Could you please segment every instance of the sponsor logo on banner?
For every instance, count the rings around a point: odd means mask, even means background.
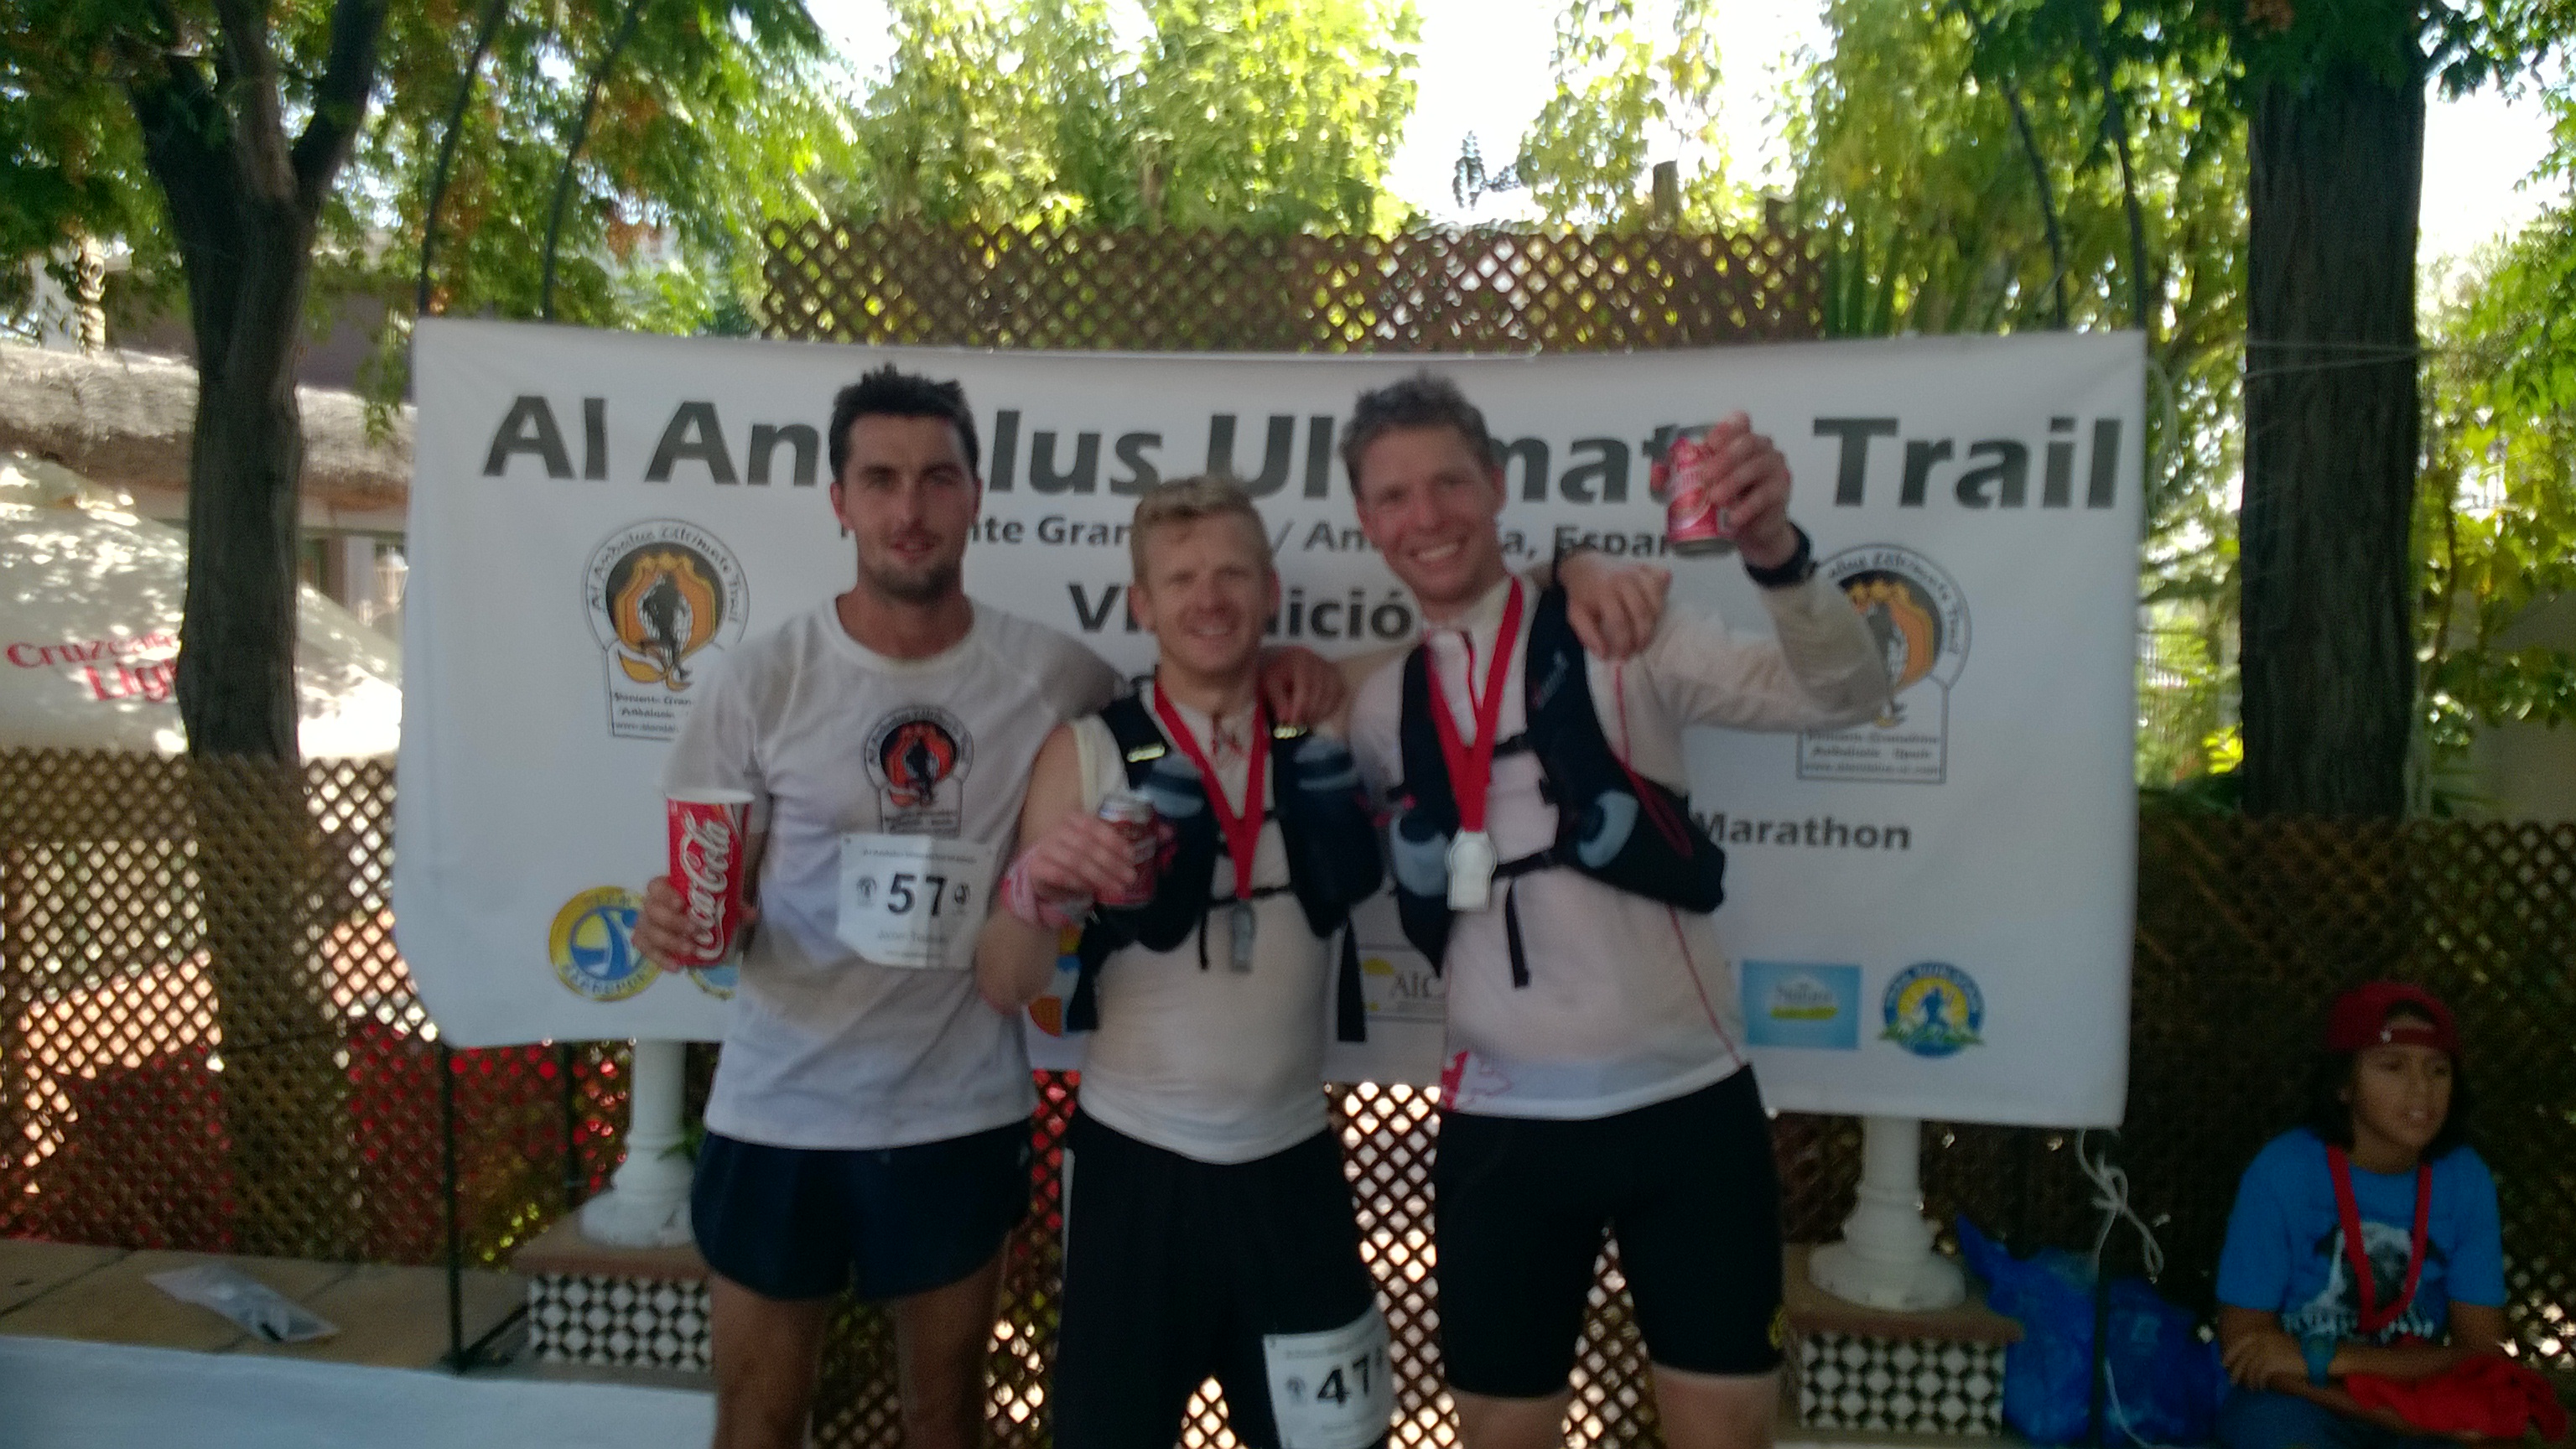
[[[1360,963],[1366,1011],[1373,1019],[1438,1024],[1445,1022],[1445,995],[1443,985],[1425,957],[1412,950],[1364,952]]]
[[[1883,652],[1893,685],[1891,707],[1877,718],[1847,730],[1805,733],[1800,736],[1798,774],[1803,779],[1941,784],[1946,778],[1948,696],[1966,661],[1970,641],[1968,609],[1963,591],[1946,571],[1918,551],[1882,544],[1847,550],[1823,561],[1819,567],[1862,615]]]
[[[619,1001],[641,992],[659,976],[659,967],[635,948],[631,935],[638,920],[639,899],[622,887],[606,886],[580,892],[565,903],[554,916],[549,932],[549,957],[560,980],[569,990],[594,1002]]]
[[[1984,1006],[1981,990],[1970,975],[1949,963],[1927,962],[1907,967],[1890,982],[1883,1000],[1884,1029],[1880,1036],[1919,1057],[1947,1058],[1970,1046],[1980,1045]]]
[[[739,988],[739,964],[729,963],[711,967],[690,969],[686,974],[699,989],[720,1000],[730,1000]]]
[[[937,706],[909,706],[881,718],[867,741],[867,768],[880,796],[881,830],[888,834],[956,836],[961,828],[964,780],[972,764],[972,738],[958,718]]]
[[[584,575],[584,602],[594,636],[603,652],[610,734],[619,737],[656,740],[675,738],[696,686],[717,653],[739,641],[744,631],[749,598],[743,568],[730,549],[706,529],[680,520],[658,519],[633,524],[609,536],[592,551]]]
[[[1859,1048],[1863,972],[1858,965],[1746,961],[1741,970],[1741,990],[1749,1043],[1756,1046],[1851,1051]]]

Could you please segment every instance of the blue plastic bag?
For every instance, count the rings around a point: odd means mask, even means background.
[[[1967,1267],[1988,1285],[1987,1306],[2021,1323],[2025,1337],[2006,1351],[2002,1410],[2006,1425],[2035,1443],[2054,1445],[2082,1440],[2089,1432],[2094,1314],[2091,1266],[2081,1254],[2046,1248],[2027,1260],[2016,1259],[1962,1217],[1956,1226]],[[2111,1389],[2104,1402],[2107,1437],[2114,1444],[2199,1445],[2210,1442],[2225,1380],[2217,1345],[2201,1339],[2193,1315],[2161,1298],[2141,1279],[2116,1277],[2111,1284],[2106,1357]]]

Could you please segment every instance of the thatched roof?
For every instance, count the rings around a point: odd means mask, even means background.
[[[102,484],[148,493],[185,492],[198,377],[192,365],[140,354],[59,352],[0,342],[0,449],[54,460]],[[351,393],[299,387],[298,392],[306,448],[301,489],[305,503],[348,512],[402,511],[407,501],[412,466],[413,410],[404,406],[392,418],[390,435],[380,442],[369,437],[363,402]]]

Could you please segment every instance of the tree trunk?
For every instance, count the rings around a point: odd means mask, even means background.
[[[317,860],[298,743],[294,664],[298,609],[298,490],[302,445],[293,368],[310,253],[310,230],[288,207],[237,197],[229,253],[193,291],[225,287],[231,304],[198,309],[201,372],[191,463],[189,579],[176,684],[195,768],[191,771],[207,942],[223,1033],[222,1097],[235,1195],[234,1239],[240,1252],[335,1259],[357,1255],[356,1166],[339,1055],[344,1035],[308,887]]]
[[[293,373],[319,209],[362,115],[384,11],[381,0],[335,0],[329,63],[303,136],[288,142],[264,14],[251,4],[219,5],[219,63],[211,80],[196,57],[174,51],[127,83],[152,172],[162,189],[187,282],[200,379],[191,455],[188,583],[176,684],[190,751],[197,871],[221,1040],[220,1094],[234,1189],[234,1245],[239,1252],[339,1258],[358,1251],[356,1158],[348,1114],[342,1011],[324,952],[314,884],[320,856],[300,765],[295,691],[297,488],[303,453]]]
[[[2425,109],[2422,56],[2403,32],[2388,40],[2405,78],[2394,83],[2351,65],[2258,86],[2249,134],[2251,176],[2245,490],[2241,523],[2244,806],[2250,813],[2390,817],[2402,813],[2414,686],[2409,528],[2420,453],[2415,314],[2415,255]]]
[[[207,276],[189,269],[199,348],[199,398],[192,446],[188,522],[191,551],[176,687],[191,754],[247,756],[290,763],[299,760],[294,670],[297,606],[298,481],[303,449],[293,369],[310,261],[311,228],[283,204],[235,198],[236,228]],[[198,303],[195,293],[229,291],[232,297]]]

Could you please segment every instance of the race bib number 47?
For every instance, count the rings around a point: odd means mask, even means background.
[[[843,836],[836,935],[843,944],[874,964],[902,968],[964,970],[971,967],[975,938],[985,918],[996,852],[992,845],[939,837],[856,832]]]
[[[1265,1366],[1281,1449],[1362,1449],[1380,1442],[1388,1433],[1394,1405],[1387,1327],[1374,1306],[1340,1329],[1304,1334],[1273,1334],[1264,1336]]]

